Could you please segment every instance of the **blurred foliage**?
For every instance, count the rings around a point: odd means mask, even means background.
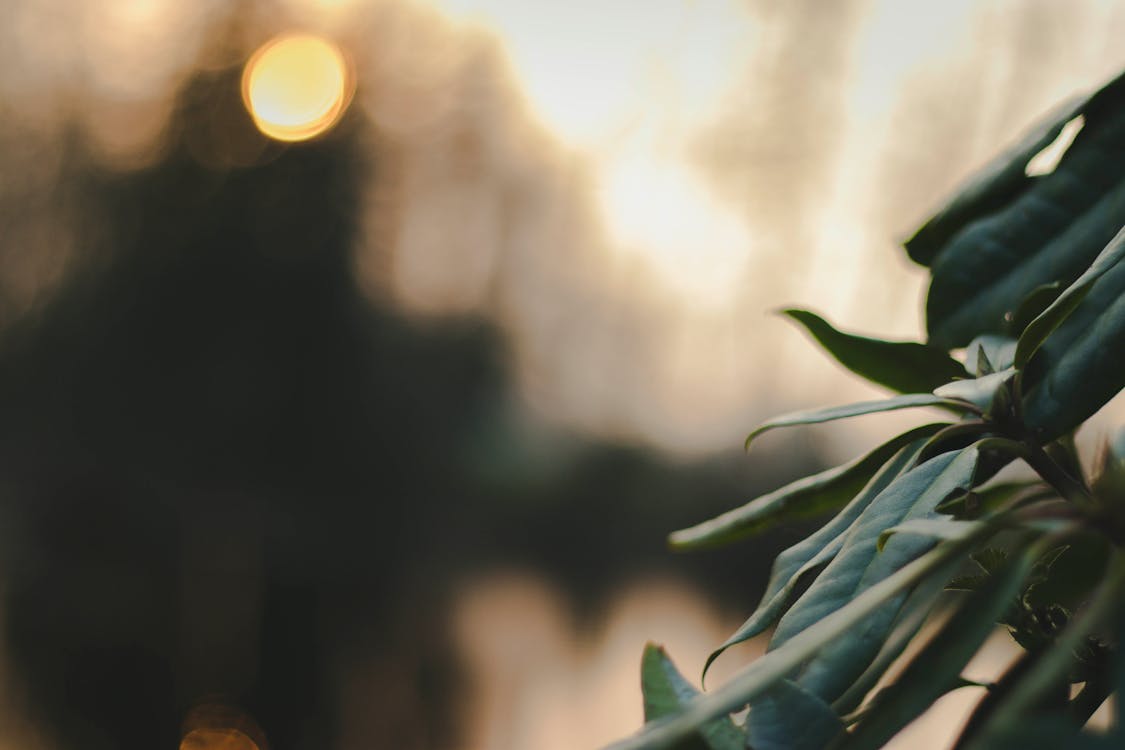
[[[1090,716],[1125,684],[1121,637],[1125,623],[1125,450],[1121,435],[1104,446],[1095,477],[1087,479],[1073,441],[1073,433],[1125,386],[1125,77],[1062,107],[974,178],[905,244],[911,257],[931,270],[926,343],[882,341],[841,332],[811,311],[787,310],[840,364],[901,394],[884,400],[788,414],[759,426],[746,441],[767,430],[914,406],[942,406],[957,422],[920,428],[849,464],[796,482],[671,538],[685,546],[723,542],[811,513],[838,512],[821,530],[779,555],[759,609],[714,655],[773,626],[768,652],[715,691],[697,696],[676,682],[673,665],[650,645],[642,675],[648,726],[613,748],[707,747],[714,749],[797,750],[879,748],[944,694],[969,683],[960,674],[997,625],[1005,626],[1027,655],[989,689],[955,744],[957,748],[1120,747],[1125,739],[1120,699],[1108,735],[1083,731]],[[1082,127],[1052,169],[1029,167],[1069,127]],[[1030,482],[990,482],[1001,467],[1021,461],[1038,476]],[[744,722],[728,716],[749,707]]]

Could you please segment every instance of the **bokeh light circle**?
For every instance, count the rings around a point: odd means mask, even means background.
[[[354,78],[350,64],[339,47],[323,37],[307,34],[288,34],[271,40],[258,49],[247,62],[242,75],[242,94],[244,102],[257,127],[266,135],[277,140],[290,142],[310,139],[327,131],[338,121],[350,102],[354,89]]]

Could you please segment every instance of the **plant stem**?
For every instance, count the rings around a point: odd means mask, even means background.
[[[1027,462],[1043,479],[1054,487],[1060,495],[1083,511],[1092,511],[1096,510],[1096,504],[1085,485],[1079,480],[1073,477],[1049,456],[1039,445],[1028,445],[1028,451],[1024,457]]]

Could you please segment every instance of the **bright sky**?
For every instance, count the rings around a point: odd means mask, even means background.
[[[259,125],[281,120],[282,137],[302,137],[330,126],[349,101],[354,72],[358,102],[380,133],[381,155],[397,164],[392,185],[372,174],[369,233],[356,253],[366,286],[420,314],[485,313],[511,334],[523,399],[551,419],[600,435],[638,440],[689,453],[734,447],[751,424],[771,411],[874,394],[818,358],[800,335],[767,311],[805,304],[850,329],[904,338],[919,336],[924,274],[906,262],[895,245],[941,196],[1052,103],[1105,78],[1125,63],[1118,40],[1125,29],[1125,8],[1108,0],[1026,6],[1014,0],[930,2],[923,0],[852,0],[815,7],[727,0],[655,0],[646,4],[512,0],[282,0],[246,5],[245,54],[281,34],[305,34],[305,45],[329,51],[325,64],[298,64],[309,102],[283,101],[313,124],[293,130],[276,94],[300,94],[263,73],[255,80]],[[75,6],[63,0],[14,0],[0,24],[0,96],[39,139],[50,139],[68,116],[81,122],[90,145],[111,164],[132,169],[155,157],[171,94],[199,59],[218,65],[210,35],[225,23],[225,3],[118,0]],[[11,297],[31,301],[65,272],[69,243],[61,238],[56,256],[0,258],[0,282]],[[49,163],[30,162],[18,171],[49,185]],[[393,255],[393,277],[380,276],[387,253]]]

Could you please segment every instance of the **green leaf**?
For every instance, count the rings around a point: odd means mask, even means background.
[[[1096,120],[1102,107],[1101,101],[1114,96],[1121,83],[1120,78],[1113,81],[1092,96],[1078,97],[1054,108],[1013,145],[991,161],[974,175],[968,183],[960,187],[953,198],[904,243],[909,256],[920,265],[930,265],[951,239],[968,225],[1008,204],[1042,179],[1027,177],[1026,166],[1031,159],[1055,140],[1068,122],[1083,113]]]
[[[976,540],[943,544],[911,562],[866,590],[850,603],[795,636],[781,648],[767,653],[737,674],[717,690],[704,694],[693,700],[677,715],[649,726],[636,735],[613,744],[606,750],[660,750],[673,747],[676,742],[694,732],[696,727],[737,710],[765,693],[780,680],[787,679],[794,670],[819,652],[825,645],[851,632],[884,604],[945,567],[948,562],[964,553]]]
[[[984,419],[966,419],[942,429],[928,440],[919,455],[918,463],[922,463],[937,455],[962,448],[980,440],[992,432],[995,426]]]
[[[771,642],[771,649],[783,648],[786,642],[825,618],[933,547],[933,539],[911,535],[897,535],[889,539],[882,552],[877,551],[877,541],[883,530],[908,520],[936,517],[935,507],[953,492],[971,486],[979,449],[974,446],[961,451],[942,455],[916,467],[893,482],[870,504],[853,526],[840,552],[779,622]],[[796,681],[807,690],[829,702],[839,697],[865,669],[892,628],[906,595],[899,595],[868,616],[862,626],[829,644],[813,659],[804,665]]]
[[[987,575],[991,575],[1002,569],[1007,564],[1008,556],[1007,552],[1003,549],[998,547],[988,547],[970,555],[970,559]]]
[[[1097,257],[1091,266],[1076,280],[1048,307],[1026,327],[1019,339],[1013,364],[1018,368],[1024,367],[1046,339],[1064,320],[1072,314],[1091,289],[1096,281],[1121,261],[1125,256],[1125,229],[1122,229]]]
[[[942,569],[917,585],[908,596],[890,634],[884,641],[877,655],[846,691],[832,703],[833,709],[840,712],[854,712],[873,688],[877,686],[893,663],[901,656],[941,600],[940,595],[944,588],[944,582],[960,564],[960,560],[952,560]]]
[[[1007,328],[1009,335],[1018,338],[1030,323],[1052,304],[1062,292],[1064,287],[1061,282],[1056,281],[1040,285],[1027,294],[1010,316],[1006,316]]]
[[[1125,263],[1117,263],[1095,282],[1077,308],[1043,343],[1028,365],[1023,381],[1023,420],[1041,442],[1046,443],[1070,432],[1096,412],[1125,386],[1125,367],[1121,367],[1121,353],[1125,351]]]
[[[668,539],[674,549],[690,549],[720,545],[763,531],[779,523],[814,518],[844,505],[859,492],[873,475],[901,448],[919,439],[937,433],[947,423],[935,423],[916,428],[894,438],[848,463],[798,480],[757,498],[740,507],[692,527],[675,532]]]
[[[967,376],[965,368],[942,349],[925,344],[913,342],[893,342],[841,332],[819,316],[807,310],[787,309],[782,313],[799,323],[843,366],[866,379],[900,393],[926,393],[949,381]]]
[[[780,680],[760,699],[755,701],[747,722],[748,736],[748,746],[758,750],[822,750],[832,738],[842,732],[843,724],[831,707],[818,697],[809,693],[791,680]]]
[[[978,532],[984,521],[961,521],[938,517],[936,518],[922,518],[910,520],[887,529],[880,534],[877,543],[877,549],[881,553],[888,539],[896,534],[912,534],[938,540],[950,540],[966,538]]]
[[[644,700],[644,715],[647,723],[677,714],[700,693],[682,675],[668,657],[662,647],[649,643],[645,648],[642,659],[642,689]],[[694,745],[706,750],[744,750],[746,739],[745,734],[732,723],[728,716],[707,722],[701,726]]]
[[[757,608],[738,630],[709,656],[704,667],[704,676],[714,660],[728,648],[758,635],[774,624],[789,603],[796,588],[830,562],[842,547],[848,531],[855,521],[874,499],[896,478],[913,466],[923,441],[919,440],[901,449],[867,484],[836,517],[812,535],[781,553],[774,561],[766,590]]]
[[[1020,501],[1024,495],[1034,495],[1032,488],[1038,491],[1044,491],[1048,486],[1037,480],[998,483],[954,497],[938,506],[939,512],[951,515],[961,520],[969,520],[989,515]]]
[[[1035,545],[988,580],[981,589],[962,600],[952,616],[909,663],[895,682],[880,693],[873,705],[843,741],[837,744],[840,750],[861,750],[881,747],[902,728],[928,708],[941,695],[960,686],[960,672],[996,627],[996,622],[1006,611],[1010,602],[1018,593],[1042,550],[1040,545]]]
[[[966,363],[965,368],[978,376],[991,374],[997,371],[1006,369],[1012,366],[1017,342],[1014,338],[992,334],[983,334],[972,340],[966,349]]]
[[[1039,657],[1032,668],[995,709],[974,738],[966,747],[970,750],[988,750],[1002,746],[1006,747],[1005,738],[1010,736],[1014,729],[1032,718],[1035,706],[1045,693],[1068,681],[1075,661],[1075,652],[1082,646],[1089,635],[1098,632],[1106,623],[1120,618],[1123,597],[1125,597],[1125,556],[1117,549],[1104,579],[1085,608],[1073,618],[1052,646]]]
[[[989,413],[998,394],[1001,390],[1006,389],[1009,382],[1015,375],[1013,367],[972,379],[961,380],[948,383],[938,388],[933,392],[939,397],[967,402],[972,404],[983,413]]]
[[[861,402],[840,406],[789,413],[770,420],[757,428],[747,437],[745,445],[747,449],[756,437],[767,431],[782,427],[822,423],[856,416],[902,409],[929,406],[942,406],[965,412],[975,411],[975,407],[968,403],[940,397],[929,393],[901,395],[882,400]]]
[[[927,301],[927,328],[931,344],[945,348],[963,346],[980,333],[1008,333],[1012,313],[1035,288],[1058,281],[1068,284],[1079,276],[1125,223],[1125,150],[1120,146],[1125,132],[1125,85],[1120,78],[1098,96],[1099,104],[1084,111],[1085,125],[1055,171],[1025,183],[1024,187],[957,229],[932,260],[932,280]]]

